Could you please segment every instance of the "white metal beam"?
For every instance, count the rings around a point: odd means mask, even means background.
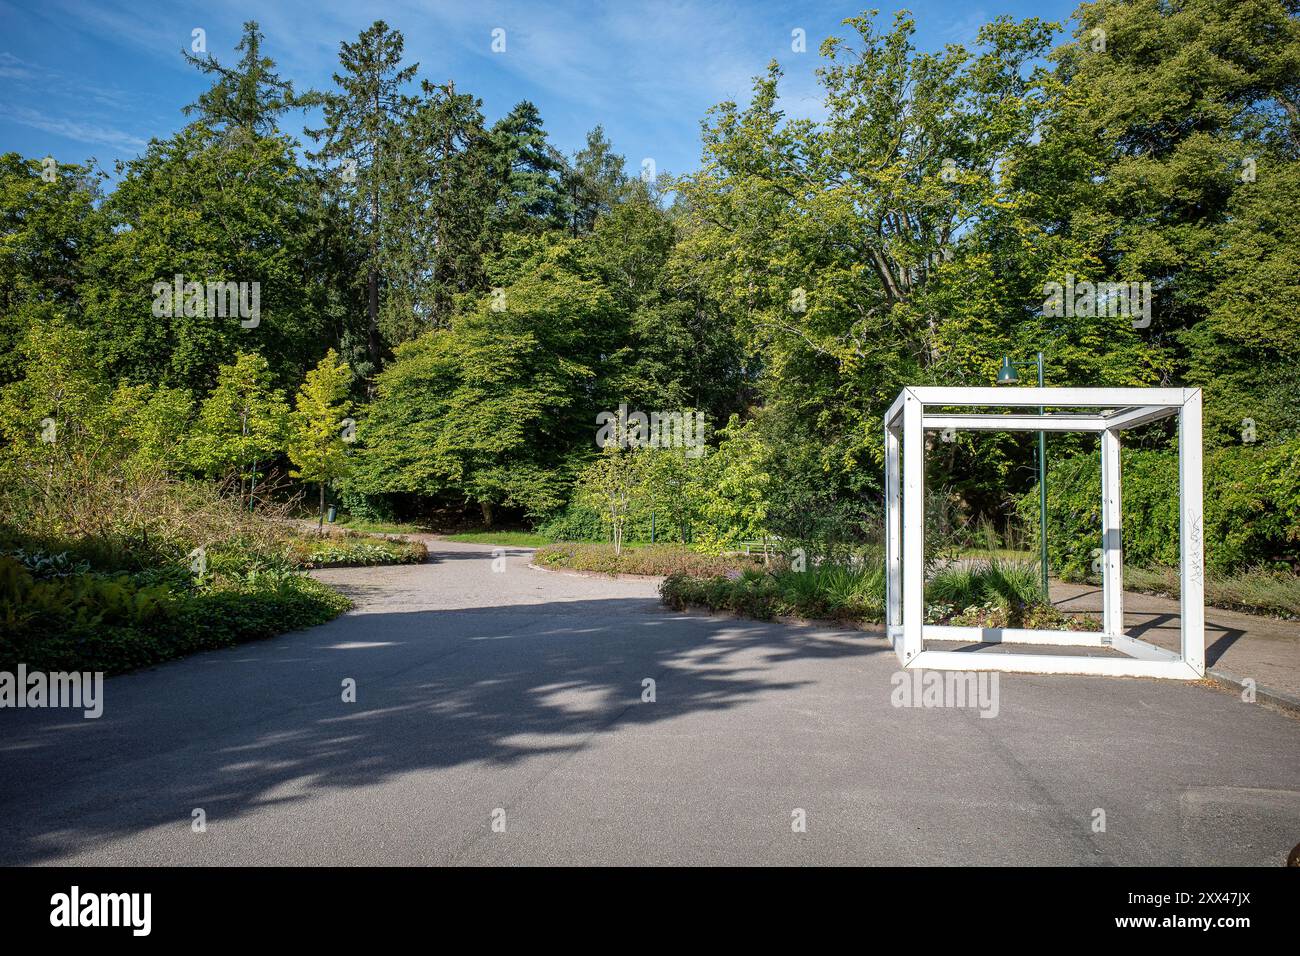
[[[1165,661],[1182,661],[1179,653],[1124,634],[1116,634],[1111,639],[1111,645],[1113,649],[1120,651],[1131,657],[1144,660]]]
[[[1111,636],[1122,634],[1124,630],[1122,550],[1121,465],[1120,443],[1117,431],[1107,430],[1101,435],[1102,544],[1103,632]]]
[[[902,531],[900,501],[901,496],[900,471],[900,440],[896,432],[887,427],[885,431],[885,454],[886,476],[885,486],[886,508],[886,608],[887,626],[892,629],[902,625],[901,560]]]
[[[896,427],[900,422],[900,417],[902,413],[905,399],[910,390],[904,387],[891,405],[885,416],[885,424],[886,428]]]
[[[1039,416],[1035,414],[959,414],[942,413],[924,415],[923,428],[930,430],[944,429],[984,431],[1024,431],[1097,432],[1109,427],[1105,419],[1097,415],[1049,415]]]
[[[1127,677],[1141,677],[1195,680],[1202,676],[1187,664],[1180,661],[1141,660],[1127,657],[1017,654],[1011,653],[925,650],[908,664],[907,668],[965,671],[985,671]]]
[[[1063,408],[1083,407],[1106,408],[1119,408],[1127,406],[1182,406],[1186,400],[1185,389],[1167,388],[1147,389],[1141,388],[975,387],[916,386],[905,389],[926,405],[944,406],[949,405],[1000,407],[1022,407],[1037,406]]]
[[[1199,388],[1191,392],[1179,415],[1179,458],[1181,601],[1181,641],[1182,659],[1202,677],[1205,667],[1202,450],[1202,396]]]
[[[1078,646],[1102,646],[1102,633],[1094,631],[1074,631],[972,627],[928,624],[923,626],[923,636],[925,640],[956,641],[987,643],[1008,643],[1032,645]]]
[[[1132,428],[1142,424],[1168,417],[1176,414],[1181,406],[1174,407],[1166,406],[1145,406],[1147,407],[1125,408],[1105,417],[1105,427],[1114,430]]]
[[[923,546],[924,524],[924,434],[922,427],[922,404],[909,390],[904,398],[904,420],[902,484],[903,506],[902,541],[903,554],[902,585],[903,663],[907,663],[922,652],[922,623],[924,615],[924,557]]]

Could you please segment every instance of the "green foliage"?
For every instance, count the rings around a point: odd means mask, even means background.
[[[766,498],[771,482],[767,459],[770,450],[759,441],[756,428],[750,423],[743,423],[735,416],[719,431],[720,443],[716,452],[705,459],[705,473],[695,485],[700,501],[699,509],[701,522],[697,537],[704,549],[717,553],[739,541],[761,537],[765,534]]]
[[[1221,250],[1211,262],[1218,281],[1209,297],[1207,315],[1183,337],[1189,356],[1188,381],[1204,386],[1207,445],[1237,444],[1245,433],[1268,445],[1300,434],[1300,407],[1294,398],[1300,393],[1300,340],[1296,318],[1300,313],[1300,219],[1293,204],[1300,191],[1300,164],[1268,160],[1248,189],[1235,191],[1226,212]]]
[[[593,230],[600,217],[607,216],[616,210],[627,186],[623,157],[614,153],[612,145],[606,137],[602,126],[598,125],[587,134],[585,147],[576,153],[572,164],[561,171],[570,234],[574,237]]]
[[[103,240],[106,226],[103,217],[96,208],[102,176],[89,165],[55,164],[53,182],[46,180],[43,162],[10,152],[0,155],[0,386],[16,378],[19,347],[29,328],[59,317],[68,318],[79,311],[77,287],[87,266],[85,254]]]
[[[341,510],[346,513],[364,521],[390,523],[396,520],[396,511],[391,496],[383,493],[364,493],[352,486],[344,478],[338,491],[337,498]]]
[[[187,392],[165,386],[131,385],[122,384],[113,392],[111,406],[114,423],[126,447],[130,448],[127,470],[133,473],[173,474],[183,470],[187,461],[185,443],[193,410],[193,404]]]
[[[311,159],[341,165],[329,171],[330,183],[349,227],[358,239],[347,264],[353,272],[352,282],[364,286],[366,315],[365,340],[366,355],[374,367],[379,365],[382,349],[379,326],[381,277],[386,263],[385,236],[401,225],[390,222],[385,211],[399,202],[398,171],[401,158],[400,131],[412,108],[411,100],[403,91],[415,75],[418,64],[403,67],[404,37],[379,19],[352,41],[339,44],[340,71],[332,76],[337,88],[321,95],[325,125],[305,132],[321,145]]]
[[[582,410],[602,400],[592,384],[615,317],[613,301],[602,285],[584,274],[571,241],[553,238],[511,246],[513,253],[526,255],[515,280],[498,297],[488,296],[446,330],[430,333],[398,347],[395,361],[377,378],[377,395],[357,433],[361,451],[352,488],[363,493],[413,492],[429,496],[457,493],[483,506],[486,518],[494,505],[516,507],[535,517],[549,513],[561,506],[573,473],[571,457],[579,447],[590,447],[592,431]]]
[[[27,329],[18,348],[20,375],[0,390],[0,435],[5,439],[7,455],[55,471],[77,457],[95,460],[115,452],[111,430],[111,391],[98,373],[92,357],[91,336],[67,323],[59,320]]]
[[[243,23],[243,34],[235,49],[242,54],[235,67],[223,66],[210,52],[201,58],[183,50],[186,61],[204,73],[215,77],[213,85],[202,93],[196,102],[184,108],[186,115],[197,113],[204,122],[251,136],[273,134],[279,115],[293,108],[316,105],[320,98],[315,94],[297,95],[290,81],[282,80],[274,70],[275,62],[261,53],[264,36],[255,20]]]
[[[608,539],[608,530],[600,512],[585,504],[571,502],[565,509],[539,524],[536,529],[537,533],[553,541],[575,542],[580,541],[600,541]],[[642,540],[632,527],[628,540]]]
[[[254,583],[236,583],[205,591],[177,591],[130,576],[85,573],[39,581],[15,559],[0,554],[0,669],[13,671],[20,662],[34,669],[103,671],[110,674],[149,665],[199,650],[225,647],[324,622],[350,607],[349,600],[311,579],[296,576]]]
[[[677,572],[667,578],[660,588],[664,604],[678,610],[698,606],[764,619],[780,616],[878,623],[883,620],[886,584],[883,557],[878,548],[870,547],[843,560],[825,560],[809,564],[803,569],[782,562],[770,569],[753,568],[714,576]],[[1062,616],[1042,600],[1037,570],[1033,564],[993,561],[983,565],[959,565],[939,571],[927,585],[927,619],[984,626],[1081,629],[1093,626],[1088,622]]]
[[[541,567],[609,574],[667,575],[677,573],[700,576],[706,576],[758,566],[761,559],[742,555],[708,555],[677,544],[648,544],[625,548],[617,554],[612,544],[563,542],[542,547],[534,555],[533,562]]]
[[[1204,583],[1205,603],[1211,606],[1272,615],[1291,620],[1300,619],[1300,576],[1282,571],[1250,570],[1225,574],[1209,573]],[[1181,584],[1179,572],[1174,568],[1140,568],[1129,565],[1124,568],[1126,590],[1154,593],[1175,599],[1179,597]]]
[[[495,217],[498,229],[506,232],[563,227],[569,217],[561,176],[565,164],[562,157],[548,142],[539,111],[532,102],[522,101],[493,126],[490,133],[493,147],[493,168],[498,181],[499,195]]]
[[[189,439],[188,461],[196,469],[209,476],[226,478],[238,476],[241,488],[246,477],[257,478],[259,461],[264,464],[284,448],[289,410],[282,393],[273,386],[268,362],[260,355],[240,352],[233,363],[220,366],[215,387],[202,404]]]
[[[293,565],[300,568],[389,565],[423,563],[427,558],[427,548],[422,542],[371,536],[363,536],[353,531],[308,539],[297,539],[290,543],[289,558]]]
[[[625,526],[632,501],[640,496],[645,480],[645,461],[648,456],[639,448],[624,450],[611,442],[580,476],[577,488],[577,500],[600,515],[603,523],[607,525],[616,557],[621,553]]]
[[[1236,446],[1217,449],[1206,455],[1204,465],[1204,532],[1206,564],[1213,572],[1226,573],[1264,565],[1294,565],[1300,558],[1300,444],[1294,440],[1275,447]],[[1176,452],[1125,449],[1122,460],[1122,541],[1126,562],[1142,567],[1177,567],[1179,558],[1178,468]],[[1048,473],[1048,546],[1053,571],[1068,580],[1081,580],[1093,574],[1092,565],[1101,546],[1100,513],[1100,453],[1053,462]],[[1018,500],[1017,510],[1026,527],[1037,525],[1038,501],[1036,488]]]
[[[931,604],[949,605],[958,611],[981,605],[992,606],[1005,610],[1022,611],[1027,607],[1045,603],[1039,566],[1033,561],[1006,561],[994,558],[982,563],[961,563],[938,570],[926,583],[926,601]]]
[[[431,329],[447,328],[454,313],[456,297],[484,292],[485,282],[483,258],[491,243],[489,224],[495,192],[493,145],[475,97],[457,92],[453,83],[435,85],[425,81],[390,149],[392,153],[392,182],[380,228],[380,266],[383,276],[379,326],[389,344],[401,343]]]
[[[352,373],[347,363],[339,361],[334,349],[330,349],[313,370],[309,371],[295,399],[295,408],[288,420],[287,454],[297,469],[290,472],[291,476],[319,484],[319,504],[323,521],[326,484],[344,476],[348,469],[347,446],[351,432],[345,433],[345,419],[352,405],[349,395]]]
[[[883,563],[869,558],[852,563],[824,562],[799,571],[784,567],[771,571],[754,570],[722,576],[704,577],[675,573],[661,584],[661,598],[667,606],[679,610],[697,606],[763,619],[779,616],[871,622],[883,619],[885,586]]]
[[[825,41],[821,77],[828,117],[824,122],[787,119],[777,105],[781,71],[775,63],[757,81],[748,107],[726,102],[712,109],[705,129],[704,168],[681,183],[691,227],[679,250],[696,261],[706,287],[762,362],[764,398],[798,420],[804,433],[817,436],[814,467],[839,495],[879,488],[880,428],[862,426],[878,420],[901,386],[964,378],[989,381],[1008,330],[986,317],[1018,311],[976,237],[983,223],[999,222],[1016,209],[1009,182],[989,174],[1029,145],[1044,108],[1041,70],[1032,66],[1051,40],[1049,25],[1033,19],[1018,24],[1002,19],[981,29],[979,53],[950,44],[941,55],[917,54],[912,47],[915,23],[903,12],[885,33],[867,15],[845,21],[856,39]]]
[[[154,140],[144,155],[125,164],[119,183],[102,210],[112,231],[89,251],[78,292],[86,326],[94,331],[97,358],[112,378],[121,376],[137,383],[161,383],[199,393],[213,386],[217,367],[239,353],[255,353],[266,359],[278,384],[294,382],[316,356],[325,332],[326,289],[306,272],[304,263],[312,262],[322,215],[310,174],[296,163],[293,141],[284,136],[253,137],[242,132],[220,133],[199,122],[164,140]],[[247,305],[252,306],[252,283],[258,283],[257,315],[249,318],[209,311],[207,298],[191,303],[161,289],[173,286],[178,274],[184,283],[247,282]]]

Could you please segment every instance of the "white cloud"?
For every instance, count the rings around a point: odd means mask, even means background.
[[[114,149],[141,152],[147,145],[146,141],[123,131],[95,124],[64,118],[49,116],[28,108],[19,106],[0,105],[0,116],[13,122],[82,143],[107,146]]]

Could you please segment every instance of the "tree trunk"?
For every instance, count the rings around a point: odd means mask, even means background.
[[[480,506],[485,526],[489,528],[492,527],[493,515],[492,503],[488,501],[481,501]]]
[[[325,514],[325,481],[319,482],[319,506],[318,529],[318,534],[323,535],[323,525]]]
[[[378,302],[379,296],[377,271],[371,269],[368,276],[368,338],[367,343],[369,357],[375,369],[379,368]]]
[[[370,224],[370,260],[367,280],[368,292],[368,354],[375,372],[379,371],[379,342],[378,319],[379,297],[379,276],[377,265],[379,250],[380,220],[380,209],[378,192],[373,187],[369,198],[371,219]],[[379,160],[376,150],[376,166]]]

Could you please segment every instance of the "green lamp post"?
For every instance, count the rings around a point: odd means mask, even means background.
[[[1046,453],[1045,432],[1039,430],[1038,435],[1037,456],[1039,484],[1040,512],[1040,541],[1041,583],[1044,600],[1050,600],[1047,543],[1046,467]],[[1032,365],[1037,368],[1037,384],[1040,389],[1044,386],[1044,369],[1043,354],[1040,350],[1033,361],[1013,362],[1009,356],[1004,356],[997,375],[997,385],[1012,385],[1019,384],[1020,380],[1018,369]],[[1044,408],[1039,406],[1039,414],[1043,414]]]

